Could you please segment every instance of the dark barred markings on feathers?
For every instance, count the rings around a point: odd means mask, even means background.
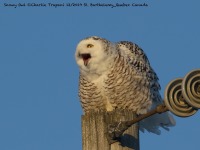
[[[113,43],[103,38],[94,36],[83,39],[77,46],[75,57],[76,57],[76,61],[80,68],[79,96],[81,101],[82,107],[84,112],[87,113],[91,111],[112,111],[116,109],[120,109],[122,110],[126,109],[135,112],[139,115],[139,114],[143,114],[154,108],[158,105],[162,103],[162,99],[159,92],[160,88],[157,75],[152,68],[146,55],[142,49],[137,45],[131,42],[124,41]],[[174,118],[167,113],[165,113],[158,116],[154,116],[150,119],[146,119],[140,123],[142,131],[144,128],[148,131],[158,134],[159,132],[159,127],[165,127],[160,125],[173,126],[175,123]]]

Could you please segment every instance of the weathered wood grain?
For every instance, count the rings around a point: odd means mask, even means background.
[[[124,132],[124,133],[120,138],[118,142],[111,144],[108,143],[107,136],[107,129],[108,125],[114,123],[112,122],[126,121],[131,120],[136,116],[133,112],[129,111],[123,111],[117,110],[110,113],[106,112],[91,112],[86,114],[82,116],[82,150],[139,150],[139,135],[138,124],[136,124],[132,126]]]

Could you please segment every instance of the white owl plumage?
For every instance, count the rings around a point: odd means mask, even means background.
[[[127,109],[137,113],[138,115],[147,113],[150,110],[154,108],[158,105],[162,103],[162,99],[159,92],[160,86],[158,82],[158,78],[156,74],[150,65],[147,57],[141,48],[137,45],[131,42],[125,41],[114,43],[102,38],[96,36],[92,36],[81,40],[77,46],[75,55],[76,61],[80,69],[79,94],[81,101],[82,107],[85,113],[92,111],[112,111],[116,109]],[[155,115],[140,122],[140,130],[142,131],[146,130],[153,133],[160,134],[159,126],[160,127],[166,128],[175,125],[175,121],[172,116],[168,113],[164,113]]]

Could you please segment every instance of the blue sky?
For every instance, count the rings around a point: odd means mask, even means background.
[[[26,3],[77,3],[81,1],[62,0],[56,1],[51,0],[47,1],[21,0],[2,0],[0,3],[0,150],[63,150],[70,149],[81,150],[81,120],[82,110],[80,106],[78,95],[78,77],[79,72],[74,57],[74,53],[78,42],[83,38],[94,35],[100,36],[115,42],[122,40],[128,40],[137,43],[146,53],[150,61],[152,66],[158,75],[162,89],[161,93],[163,97],[165,86],[173,79],[179,77],[184,77],[186,73],[194,69],[199,68],[199,62],[200,50],[199,46],[200,40],[200,21],[199,17],[200,11],[199,7],[200,3],[198,0],[179,0],[175,1],[171,0],[165,1],[154,0],[138,1],[131,0],[121,1],[91,1],[85,0],[80,3],[100,2],[105,3],[147,3],[149,7],[118,7],[114,8],[106,7],[61,7],[57,8],[51,7],[18,7],[16,8],[4,6],[4,3],[11,4]],[[177,123],[176,127],[172,128],[169,132],[162,130],[162,135],[158,136],[147,132],[140,134],[140,150],[154,149],[155,150],[174,150],[179,149],[183,150],[194,149],[199,146],[200,122],[200,115],[198,111],[194,116],[187,118],[180,118],[175,116]]]

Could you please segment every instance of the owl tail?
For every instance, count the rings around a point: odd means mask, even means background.
[[[164,128],[165,130],[169,131],[169,127],[175,126],[176,124],[176,123],[173,117],[169,112],[167,112],[160,114],[156,114],[139,122],[140,130],[140,131],[144,132],[146,130],[149,132],[156,133],[154,134],[160,135],[161,133],[160,127]]]

